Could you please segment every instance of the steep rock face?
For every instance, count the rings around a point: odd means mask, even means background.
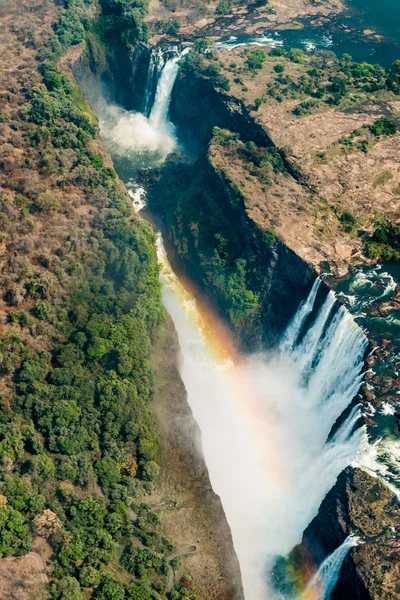
[[[80,55],[73,68],[75,76],[81,81],[86,76],[91,77],[95,76],[97,81],[102,83],[104,91],[111,100],[123,106],[128,110],[142,111],[144,107],[146,90],[151,53],[151,48],[148,44],[142,43],[132,46],[127,45],[118,39],[114,39],[104,47],[95,37],[89,35],[87,39],[87,52]]]
[[[245,141],[252,140],[261,145],[272,145],[272,142],[265,130],[254,121],[244,105],[240,100],[215,90],[209,81],[198,77],[190,73],[180,73],[175,83],[172,95],[170,109],[170,118],[177,128],[179,138],[189,146],[194,145],[198,148],[203,147],[210,139],[213,127],[217,126],[238,132]]]
[[[339,546],[351,532],[360,536],[363,543],[351,550],[343,565],[341,576],[332,595],[332,600],[376,600],[381,599],[390,600],[400,597],[400,551],[395,531],[400,525],[400,508],[393,494],[383,483],[359,469],[348,467],[339,477],[335,485],[321,504],[318,514],[304,532],[302,544],[293,552],[305,556],[310,552],[318,564]]]
[[[177,128],[178,137],[188,149],[194,153],[198,152],[206,146],[211,137],[213,127],[217,126],[238,133],[243,141],[254,141],[258,146],[275,147],[274,142],[263,127],[251,116],[244,103],[239,99],[217,90],[212,85],[208,80],[197,77],[191,72],[180,72],[173,88],[170,107],[170,118]],[[287,171],[299,181],[303,177],[282,153],[282,157]]]
[[[306,297],[316,276],[312,268],[280,241],[275,243],[248,216],[239,190],[226,179],[223,172],[216,170],[206,155],[202,155],[194,164],[185,165],[178,159],[171,159],[159,175],[158,181],[153,183],[150,205],[160,218],[170,256],[178,273],[188,276],[217,308],[222,316],[232,325],[237,338],[244,348],[254,350],[261,344],[265,347],[273,346],[295,312],[301,300]],[[235,292],[243,298],[249,291],[259,299],[253,308],[234,300]]]

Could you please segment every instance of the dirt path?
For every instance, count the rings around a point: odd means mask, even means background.
[[[151,512],[154,512],[162,509],[169,508],[174,508],[178,505],[177,504],[175,501],[171,501],[166,503],[160,504],[148,509],[150,513]]]
[[[39,570],[41,577],[41,582],[46,584],[48,583],[48,579],[43,561],[39,554],[35,552],[31,552],[27,554],[27,557],[30,557],[34,559],[39,569]]]
[[[184,555],[193,553],[198,549],[194,545],[184,549],[179,550],[174,554],[167,558],[167,563],[169,571],[167,583],[166,594],[168,594],[172,591],[174,583],[174,571],[171,562],[176,558],[180,557]]]
[[[7,557],[1,560],[4,560],[2,561],[17,563],[21,566],[22,561],[26,561],[26,559],[33,559],[37,566],[40,577],[39,579],[40,583],[48,584],[48,578],[46,572],[45,566],[41,557],[38,553],[34,552],[30,552],[22,557]]]

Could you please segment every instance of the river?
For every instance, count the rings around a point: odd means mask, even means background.
[[[347,0],[347,9],[341,14],[318,24],[308,19],[299,19],[297,23],[298,27],[291,29],[267,30],[264,35],[231,37],[223,38],[220,45],[228,48],[252,42],[260,45],[273,46],[281,46],[285,48],[301,48],[307,52],[324,51],[331,51],[340,56],[346,53],[352,56],[353,60],[360,62],[376,63],[385,67],[390,65],[396,60],[400,58],[400,2],[396,0]],[[364,32],[376,32],[376,36]]]

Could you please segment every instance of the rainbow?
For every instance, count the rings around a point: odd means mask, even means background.
[[[172,291],[192,324],[201,335],[204,349],[215,367],[223,376],[227,393],[231,401],[236,404],[257,441],[263,468],[270,485],[279,490],[281,494],[290,493],[284,444],[276,446],[276,439],[270,440],[265,431],[265,414],[262,410],[262,401],[260,401],[260,393],[250,376],[244,376],[248,359],[238,349],[232,333],[210,304],[199,292],[188,279],[182,276],[178,278],[171,268],[160,234],[157,241],[157,253],[160,266],[160,280],[165,287]],[[296,561],[289,562],[288,575],[296,597],[302,600],[320,600],[318,588],[307,589],[307,584],[316,572],[318,568],[310,550],[303,548],[301,554],[296,557]],[[267,420],[278,429],[277,414],[270,413]]]

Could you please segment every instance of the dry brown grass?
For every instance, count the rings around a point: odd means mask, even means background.
[[[46,590],[48,564],[51,554],[51,548],[43,538],[36,538],[32,546],[32,553],[24,557],[0,559],[0,600],[44,600],[48,598]],[[43,573],[42,566],[43,564],[46,573]]]

